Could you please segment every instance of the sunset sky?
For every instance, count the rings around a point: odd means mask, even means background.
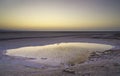
[[[120,0],[0,0],[0,29],[3,30],[19,30],[38,31],[71,31],[96,30],[111,30],[109,31],[116,30],[114,31],[120,30]]]

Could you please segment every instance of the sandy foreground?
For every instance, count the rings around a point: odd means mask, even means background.
[[[6,40],[0,41],[0,76],[120,76],[120,40],[118,39],[110,39],[86,38],[72,37],[73,36],[69,37],[65,37],[49,38],[34,38],[24,39]],[[57,43],[61,43],[62,42],[80,42],[95,43],[106,44],[114,46],[114,48],[107,50],[103,52],[93,52],[88,59],[81,63],[65,65],[64,64],[61,66],[53,66],[45,65],[37,63],[34,63],[28,60],[34,60],[34,58],[29,58],[13,56],[5,55],[6,51],[6,50],[10,49],[14,49],[29,46],[36,46],[41,45],[39,46],[45,45]]]

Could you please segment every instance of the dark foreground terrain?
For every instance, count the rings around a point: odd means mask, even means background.
[[[106,32],[97,32],[93,31],[95,32],[0,32],[0,76],[120,76],[120,32],[116,31],[114,32],[110,31]],[[32,65],[29,61],[29,64],[23,63],[22,60],[24,59],[20,59],[13,57],[5,55],[6,50],[9,49],[13,49],[21,47],[30,46],[35,46],[51,44],[55,43],[59,43],[62,42],[81,42],[96,43],[107,44],[115,46],[113,49],[107,50],[103,52],[96,52],[92,53],[88,60],[85,61],[85,62],[77,64],[72,64],[67,67],[67,68],[63,66],[56,67],[46,66],[41,68],[34,66],[30,66]],[[26,60],[25,58],[24,60]],[[37,63],[36,65],[38,65]]]

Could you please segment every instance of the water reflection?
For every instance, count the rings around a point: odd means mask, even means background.
[[[98,51],[102,52],[106,50],[108,50],[114,47],[110,45],[101,44],[91,43],[75,43],[71,42],[73,43],[60,43],[48,45],[40,46],[36,46],[24,47],[15,49],[11,49],[7,50],[6,55],[15,56],[25,57],[30,58],[34,58],[36,59],[32,60],[31,61],[39,63],[41,63],[49,65],[57,65],[62,64],[75,63],[79,63],[84,61],[89,57],[92,52]]]

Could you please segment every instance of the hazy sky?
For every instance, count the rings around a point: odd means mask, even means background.
[[[34,30],[38,31],[45,30],[67,30],[77,31],[86,30],[120,30],[120,0],[0,0],[0,29],[15,30]]]

